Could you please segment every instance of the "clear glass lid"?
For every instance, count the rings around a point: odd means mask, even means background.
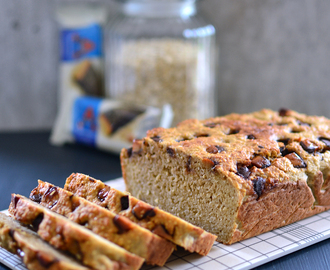
[[[197,0],[116,0],[124,5],[122,10],[125,15],[132,16],[157,17],[178,16],[193,16],[196,12],[196,5]]]

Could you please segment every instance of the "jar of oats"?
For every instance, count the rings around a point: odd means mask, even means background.
[[[155,106],[160,107],[167,103],[171,104],[174,112],[173,126],[183,120],[190,118],[201,119],[217,115],[216,78],[217,55],[216,34],[214,26],[199,13],[197,0],[123,0],[119,1],[121,5],[121,11],[107,27],[105,41],[106,91],[110,98],[126,101],[131,103]]]

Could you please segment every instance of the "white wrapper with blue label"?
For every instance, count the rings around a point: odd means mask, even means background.
[[[172,122],[173,114],[171,106],[167,104],[160,109],[155,107],[131,105],[119,101],[82,95],[77,93],[71,92],[62,103],[49,140],[52,144],[60,146],[66,143],[80,143],[115,153],[119,153],[122,148],[126,148],[130,146],[134,139],[143,138],[148,130],[157,127],[169,128]]]

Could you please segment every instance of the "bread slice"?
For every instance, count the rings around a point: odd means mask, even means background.
[[[278,112],[265,109],[251,114],[233,114],[201,121],[193,119],[182,122],[175,128],[166,129],[158,128],[149,131],[145,138],[135,141],[132,148],[122,150],[121,155],[122,172],[128,191],[138,198],[172,213],[218,236],[218,241],[229,244],[269,231],[315,214],[330,208],[330,120],[324,117],[310,116],[283,109]]]
[[[148,264],[163,266],[166,261],[174,250],[174,244],[158,236],[130,221],[130,220],[82,198],[74,195],[68,191],[45,182],[38,180],[39,185],[30,193],[30,199],[50,209],[55,212],[64,216],[112,242],[137,255],[144,258]]]
[[[86,270],[91,269],[82,265],[71,258],[63,254],[49,245],[44,241],[34,232],[23,226],[17,221],[10,217],[0,212],[0,246],[15,254],[19,255],[28,269],[33,270],[44,270],[48,269],[53,270]]]
[[[29,225],[36,231],[40,237],[55,247],[63,251],[69,252],[73,256],[84,264],[96,269],[104,270],[113,269],[139,269],[143,263],[143,259],[126,251],[120,247],[101,237],[95,234],[89,230],[50,210],[20,195],[12,194],[12,199],[9,209],[9,213],[17,220],[24,224]]]
[[[135,198],[127,193],[117,190],[106,185],[102,182],[86,175],[78,173],[74,173],[68,177],[65,185],[65,189],[75,194],[112,211],[120,215],[128,218],[132,221],[160,236],[182,247],[191,252],[196,252],[202,255],[207,255],[217,237],[185,221]]]

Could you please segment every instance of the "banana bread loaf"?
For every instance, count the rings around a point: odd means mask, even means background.
[[[0,212],[0,246],[15,254],[19,255],[28,269],[33,270],[86,270],[90,269],[78,263],[74,259],[63,254],[46,243],[34,232],[27,228],[22,226],[19,222],[8,216]]]
[[[284,109],[277,112],[266,109],[260,111],[248,114],[234,114],[200,121],[193,119],[182,122],[177,127],[168,129],[158,128],[149,131],[145,138],[134,142],[132,148],[122,150],[121,155],[122,170],[127,189],[135,197],[180,217],[218,236],[217,240],[227,245],[294,222],[330,208],[330,120],[324,117],[310,116]]]
[[[122,248],[103,238],[95,234],[89,230],[50,210],[20,195],[12,194],[12,200],[9,209],[9,213],[17,220],[32,227],[38,234],[41,238],[49,243],[53,246],[61,250],[69,253],[84,264],[94,269],[107,270],[138,270],[145,260],[128,252]]]
[[[174,244],[156,235],[132,222],[127,218],[118,215],[102,207],[88,201],[83,198],[74,195],[68,191],[45,182],[39,180],[39,185],[30,193],[30,199],[79,224],[108,240],[141,257],[145,259],[148,264],[163,266],[166,261],[174,250]]]
[[[216,236],[209,233],[200,228],[193,225],[171,214],[161,210],[135,198],[129,194],[115,189],[108,186],[102,182],[86,175],[78,173],[74,173],[68,177],[65,185],[65,189],[92,202],[108,209],[120,215],[128,218],[139,225],[168,240],[182,247],[191,252],[196,252],[202,255],[206,255],[210,250],[216,238]]]

